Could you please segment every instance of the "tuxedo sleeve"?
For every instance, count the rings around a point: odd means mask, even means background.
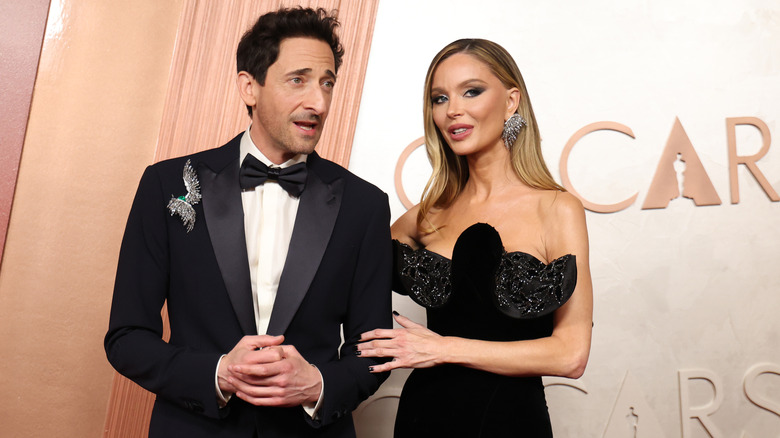
[[[166,205],[171,195],[163,192],[161,180],[156,166],[149,166],[143,174],[129,216],[120,251],[108,331],[103,342],[109,362],[118,372],[167,401],[194,412],[216,418],[226,415],[218,407],[214,387],[213,372],[222,352],[200,350],[188,345],[172,345],[163,340],[163,325],[161,312],[169,291],[171,266],[168,227],[170,219]]]
[[[389,373],[374,374],[369,372],[369,367],[379,363],[376,359],[359,357],[355,355],[356,346],[362,333],[378,328],[392,328],[391,289],[392,255],[390,232],[390,212],[386,193],[380,193],[373,197],[374,203],[366,203],[360,208],[364,213],[365,225],[362,229],[364,233],[359,248],[358,261],[351,283],[348,313],[343,325],[344,342],[341,348],[339,360],[327,363],[317,364],[322,374],[325,387],[325,396],[316,420],[306,418],[313,426],[326,425],[348,415],[364,400],[376,391],[382,382],[388,377]]]

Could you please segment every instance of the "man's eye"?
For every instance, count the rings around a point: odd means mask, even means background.
[[[335,86],[335,82],[331,80],[327,80],[323,82],[323,87],[329,88],[333,88]]]
[[[292,79],[291,77],[291,82],[295,84],[299,84],[303,82],[303,80],[301,78],[297,77],[293,77]]]

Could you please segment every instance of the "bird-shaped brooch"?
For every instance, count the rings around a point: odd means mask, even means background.
[[[187,194],[177,197],[173,195],[168,203],[167,207],[170,212],[171,216],[178,214],[180,217],[188,233],[194,228],[196,216],[193,206],[199,203],[201,199],[200,186],[197,176],[197,174],[191,165],[191,161],[188,159],[185,164],[183,170],[183,179]]]

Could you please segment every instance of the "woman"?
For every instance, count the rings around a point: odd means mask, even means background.
[[[372,369],[375,373],[399,368],[414,368],[402,392],[396,422],[395,437],[552,437],[541,377],[545,375],[579,378],[584,371],[589,353],[592,323],[592,288],[589,270],[587,232],[582,204],[553,180],[542,158],[539,131],[523,80],[513,58],[500,46],[484,39],[457,40],[438,52],[427,72],[424,95],[425,144],[433,170],[421,202],[392,225],[396,256],[396,289],[427,308],[428,329],[394,312],[399,329],[364,332],[357,354],[370,357],[384,357],[393,359]]]

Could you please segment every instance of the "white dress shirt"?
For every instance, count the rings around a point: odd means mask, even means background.
[[[275,182],[268,181],[258,187],[243,190],[241,194],[244,214],[244,225],[256,326],[258,334],[266,334],[274,304],[281,274],[285,264],[299,204],[299,199],[289,194]],[[306,161],[307,155],[300,154],[279,165],[274,164],[260,152],[251,139],[249,128],[240,139],[239,166],[248,153],[270,167],[284,168]],[[313,418],[322,401],[324,393],[324,382],[322,382],[322,389],[316,406],[303,406],[307,413]],[[229,398],[223,396],[217,382],[217,394],[225,405]]]
[[[244,213],[244,223],[257,333],[266,334],[280,279],[285,263],[300,199],[289,195],[277,182],[268,182],[253,189],[242,190],[242,201]],[[275,165],[261,153],[252,141],[248,129],[240,140],[240,163],[249,153],[267,166],[283,168],[306,161],[307,155],[299,155],[279,165]]]

